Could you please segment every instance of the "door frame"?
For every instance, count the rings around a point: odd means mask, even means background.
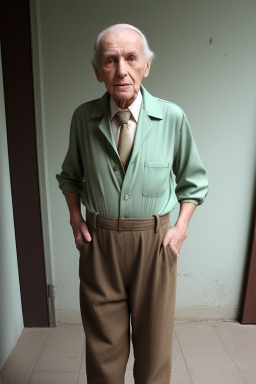
[[[42,228],[41,206],[39,186],[35,113],[31,42],[30,13],[29,0],[15,0],[11,2],[1,1],[0,16],[1,50],[7,134],[11,185],[18,265],[24,324],[25,327],[49,327],[49,296],[46,278],[43,235]]]

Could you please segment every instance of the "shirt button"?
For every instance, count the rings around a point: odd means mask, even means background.
[[[127,196],[126,194],[124,197],[124,200],[128,200],[129,198],[128,194]]]
[[[119,169],[117,164],[115,164],[113,168],[115,170],[113,171],[118,171],[118,169]]]

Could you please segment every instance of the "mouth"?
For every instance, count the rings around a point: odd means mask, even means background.
[[[121,84],[116,84],[115,87],[116,88],[119,90],[123,90],[130,89],[128,88],[132,85],[131,84],[125,83],[119,83]]]

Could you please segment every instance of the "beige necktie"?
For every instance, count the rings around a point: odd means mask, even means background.
[[[117,112],[116,116],[118,124],[122,126],[121,127],[118,146],[118,151],[119,155],[124,167],[124,169],[126,169],[131,152],[132,145],[131,142],[131,135],[129,130],[128,123],[130,116],[130,111],[128,110],[123,110]]]

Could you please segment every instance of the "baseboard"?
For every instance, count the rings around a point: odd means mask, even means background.
[[[240,312],[240,306],[223,307],[204,306],[200,307],[176,307],[175,314],[175,321],[205,321],[224,320],[228,321],[229,320],[233,321],[235,320],[239,320]]]
[[[82,323],[81,314],[79,310],[58,310],[57,313],[57,323]]]
[[[201,307],[176,307],[175,314],[175,321],[208,321],[221,320],[230,321],[239,320],[239,315],[240,309],[238,306],[226,307],[220,307],[205,306]],[[62,323],[82,323],[80,311],[78,310],[57,310],[57,322]]]

